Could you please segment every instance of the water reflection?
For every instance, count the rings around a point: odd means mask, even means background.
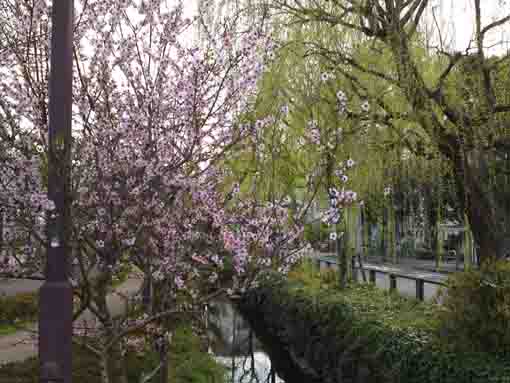
[[[226,298],[222,298],[212,302],[208,311],[208,323],[210,343],[210,352],[216,356],[216,359],[229,368],[231,376],[228,382],[235,383],[284,383],[284,380],[279,377],[271,367],[271,360],[265,352],[261,343],[256,337],[254,332],[246,321]]]

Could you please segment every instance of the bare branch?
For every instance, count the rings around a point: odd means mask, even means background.
[[[508,105],[499,105],[495,106],[494,111],[496,113],[503,113],[510,112],[510,104],[506,104]]]
[[[497,27],[502,25],[507,22],[510,21],[510,15],[507,16],[488,25],[483,28],[480,33],[482,34],[482,36],[490,30]]]
[[[456,52],[453,56],[449,55],[448,55],[450,59],[449,63],[447,67],[441,74],[439,78],[438,83],[436,90],[437,91],[439,91],[443,86],[446,79],[453,69],[458,62],[464,57],[462,53],[458,52]]]

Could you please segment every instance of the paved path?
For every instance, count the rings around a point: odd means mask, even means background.
[[[5,336],[0,336],[0,364],[21,361],[37,355],[37,324],[35,324],[27,331],[20,331],[14,334]],[[113,293],[107,297],[107,303],[112,315],[120,315],[125,309],[125,300],[117,294]],[[141,279],[135,278],[129,278],[115,290],[123,295],[130,295],[136,292],[141,286]],[[87,310],[78,319],[73,325],[77,328],[81,327],[85,324],[89,325],[94,322],[94,315]],[[26,286],[34,287],[36,285],[19,283],[14,283],[11,287],[11,291],[19,291],[30,292],[37,291],[38,287],[31,290]],[[2,291],[2,286],[0,282],[0,291]]]

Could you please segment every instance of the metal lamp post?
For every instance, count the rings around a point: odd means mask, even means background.
[[[40,382],[55,381],[71,383],[72,320],[73,310],[72,287],[68,280],[68,266],[70,251],[69,241],[71,228],[71,221],[69,193],[70,185],[72,106],[73,24],[73,0],[59,0],[53,2],[52,17],[51,64],[49,86],[49,147],[48,170],[48,196],[55,204],[55,209],[49,212],[47,229],[48,239],[46,271],[46,279],[39,292],[40,301],[39,318],[39,357],[41,368]],[[58,370],[58,376],[54,376]]]

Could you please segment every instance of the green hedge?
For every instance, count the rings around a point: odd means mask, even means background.
[[[0,325],[10,325],[19,322],[27,322],[36,321],[38,314],[38,297],[37,293],[26,293],[22,294],[18,294],[15,296],[0,296]]]
[[[397,296],[369,285],[353,285],[341,292],[337,290],[311,288],[300,282],[287,281],[274,274],[255,290],[249,291],[240,304],[241,310],[248,316],[254,316],[295,353],[304,357],[320,377],[332,380],[338,370],[352,368],[352,361],[356,361],[370,372],[370,382],[433,383],[467,383],[510,382],[510,362],[498,356],[480,352],[456,353],[441,346],[438,322],[433,305]]]

